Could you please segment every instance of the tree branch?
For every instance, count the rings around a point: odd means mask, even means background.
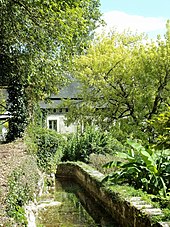
[[[154,104],[153,102],[153,107],[151,111],[148,116],[148,120],[150,120],[155,113],[156,113],[158,109],[158,105],[162,102],[162,98],[161,95],[166,86],[168,82],[168,80],[170,77],[170,75],[168,71],[166,69],[166,74],[162,83],[160,81],[160,84],[157,91],[157,95],[155,97]]]
[[[0,106],[4,108],[5,109],[7,109],[7,107],[6,107],[2,104],[0,102]]]
[[[107,80],[108,76],[113,69],[116,68],[116,67],[120,62],[124,60],[124,58],[115,63],[115,65],[108,71],[104,77],[105,80]]]
[[[27,13],[28,11],[29,16],[30,14],[30,18],[37,26],[41,25],[36,21],[36,18],[33,18],[33,12],[30,11],[29,7],[28,7],[20,1],[18,0],[13,0],[11,1],[15,4],[18,4],[19,6],[24,8]]]

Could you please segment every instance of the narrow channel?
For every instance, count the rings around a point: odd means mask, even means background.
[[[50,197],[48,194],[48,198],[53,199],[61,203],[61,205],[48,207],[39,211],[37,222],[37,226],[50,227],[117,227],[119,226],[113,219],[110,215],[106,213],[105,209],[100,206],[79,184],[70,179],[60,178],[56,178],[56,184],[55,191],[51,192]]]

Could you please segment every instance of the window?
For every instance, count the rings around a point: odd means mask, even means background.
[[[48,121],[49,125],[48,123],[49,129],[51,129],[57,131],[57,120],[50,120]]]

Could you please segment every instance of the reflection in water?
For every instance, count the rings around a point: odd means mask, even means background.
[[[50,207],[39,212],[39,216],[38,220],[39,226],[43,225],[45,227],[101,227],[99,226],[106,227],[119,227],[114,221],[99,204],[97,204],[95,200],[85,191],[76,183],[70,179],[57,178],[56,183],[56,189],[53,195],[55,200],[62,203],[60,206]]]

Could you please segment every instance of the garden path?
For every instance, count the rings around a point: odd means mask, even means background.
[[[4,144],[0,144],[0,226],[4,226],[5,227],[5,223],[7,223],[8,218],[6,217],[5,210],[5,201],[6,195],[8,191],[7,184],[8,177],[12,172],[22,161],[26,156],[26,147],[23,141],[21,140],[17,140],[17,141],[10,143]]]

